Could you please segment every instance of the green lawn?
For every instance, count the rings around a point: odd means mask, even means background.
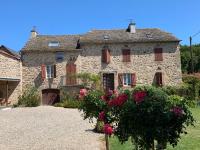
[[[193,107],[192,112],[196,121],[195,126],[195,127],[190,126],[187,130],[188,134],[184,135],[182,135],[182,137],[180,141],[176,147],[174,148],[170,146],[168,146],[167,150],[200,150],[200,107],[196,108],[194,108]],[[110,139],[110,149],[113,150],[132,150],[133,148],[132,143],[129,141],[122,145],[120,143],[117,138],[113,137],[111,138]]]

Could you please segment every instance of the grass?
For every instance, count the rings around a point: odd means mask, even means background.
[[[167,150],[199,150],[200,148],[200,107],[196,107],[198,108],[194,108],[191,110],[196,121],[195,123],[195,127],[191,126],[187,129],[188,134],[184,135],[182,135],[182,137],[180,141],[176,147],[174,149],[173,147],[169,145],[167,148]],[[110,145],[110,150],[133,150],[133,147],[131,141],[129,141],[122,145],[118,140],[116,137],[112,137],[109,139]]]

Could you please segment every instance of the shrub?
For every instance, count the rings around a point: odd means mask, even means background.
[[[70,108],[79,108],[80,107],[81,101],[77,100],[74,96],[70,96],[68,93],[62,92],[61,97],[61,101],[58,103],[54,104],[55,107],[59,107]]]
[[[105,101],[102,101],[101,97],[103,94],[103,92],[97,90],[93,90],[89,92],[88,95],[85,96],[83,100],[83,104],[82,102],[79,108],[79,110],[83,111],[84,117],[84,119],[90,118],[88,119],[92,120],[94,118],[98,118],[99,112],[101,112],[104,108],[106,105]]]
[[[199,100],[200,86],[200,79],[197,77],[193,75],[184,75],[183,78],[184,84],[185,82],[188,87],[188,92],[189,90],[188,94],[190,95],[188,95],[190,99],[198,101]]]
[[[21,96],[19,96],[17,105],[15,105],[15,107],[18,106],[31,107],[35,107],[40,105],[40,97],[38,93],[38,90],[34,87],[27,87],[26,89]]]
[[[95,131],[99,133],[103,133],[104,122],[99,120],[98,119],[95,127]]]
[[[180,86],[168,86],[162,87],[162,90],[168,94],[169,95],[173,95],[171,96],[176,95],[182,97],[181,99],[184,99],[185,101],[188,105],[188,106],[193,107],[195,106],[195,101],[193,97],[193,93],[195,92],[191,91],[190,92],[189,86],[188,84],[184,84]],[[176,100],[175,98],[174,100]]]
[[[96,89],[101,90],[102,88],[101,82],[101,78],[100,75],[96,74],[86,73],[80,73],[76,75],[78,79],[82,80],[81,81],[81,84],[83,88],[94,89]]]
[[[139,149],[149,149],[154,148],[154,141],[157,141],[159,148],[165,148],[168,142],[173,146],[176,146],[179,140],[182,133],[186,133],[185,129],[189,125],[193,125],[194,120],[185,99],[179,96],[170,96],[161,88],[152,87],[148,86],[142,86],[134,88],[133,91],[125,90],[120,93],[114,91],[110,91],[102,96],[103,93],[98,91],[89,91],[83,100],[80,110],[83,110],[84,115],[84,119],[87,118],[91,119],[93,117],[104,122],[104,130],[106,141],[106,145],[108,145],[107,137],[113,133],[117,136],[119,140],[123,143],[130,138],[135,142]]]

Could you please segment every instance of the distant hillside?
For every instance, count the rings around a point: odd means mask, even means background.
[[[190,50],[189,46],[183,45],[185,46],[181,46],[180,52],[181,50],[181,56],[182,72],[185,73],[190,73],[191,71],[191,59]],[[200,44],[196,44],[198,45],[193,45],[192,48],[193,52],[193,56],[194,70],[196,72],[200,72]]]

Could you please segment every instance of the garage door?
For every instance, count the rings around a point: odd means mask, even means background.
[[[45,105],[52,105],[60,101],[60,90],[56,89],[46,89],[42,90],[42,104]]]

